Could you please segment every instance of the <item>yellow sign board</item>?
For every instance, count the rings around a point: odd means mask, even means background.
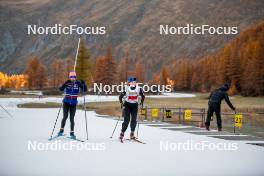
[[[152,117],[158,117],[158,109],[154,109],[156,108],[152,109],[151,113],[152,115]]]
[[[240,128],[242,127],[242,118],[243,120],[242,114],[235,114],[235,115],[234,119],[235,117],[234,122],[234,126]]]
[[[167,118],[171,118],[172,117],[172,113],[171,110],[165,110],[165,117]]]
[[[146,108],[142,108],[140,112],[140,114],[144,116],[145,114],[146,116]]]
[[[191,120],[192,116],[192,111],[187,109],[187,110],[184,111],[184,119],[187,120]]]

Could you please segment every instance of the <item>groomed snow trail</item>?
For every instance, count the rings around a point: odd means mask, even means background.
[[[58,110],[59,109],[30,109],[16,108],[12,106],[7,106],[8,111],[13,114],[14,118],[4,117],[0,118],[0,138],[1,142],[0,149],[0,175],[13,175],[17,176],[26,175],[47,175],[51,176],[66,175],[85,175],[108,176],[127,175],[131,176],[140,175],[158,175],[223,175],[263,175],[264,171],[263,163],[264,161],[264,148],[237,141],[228,141],[200,135],[190,134],[178,131],[173,131],[145,125],[140,125],[139,138],[148,144],[142,144],[126,141],[122,145],[117,139],[121,127],[121,123],[118,124],[117,130],[113,139],[109,139],[116,121],[111,118],[107,118],[97,117],[95,113],[91,111],[87,112],[88,119],[89,139],[85,144],[90,146],[99,146],[99,150],[94,150],[90,151],[73,149],[74,150],[59,150],[37,151],[28,150],[29,142],[34,142],[44,145],[50,143],[58,142],[61,144],[68,144],[72,141],[67,139],[48,141]],[[219,151],[206,149],[202,151],[192,150],[193,151],[173,150],[166,151],[160,149],[160,144],[167,142],[172,145],[176,143],[186,143],[188,140],[195,144],[205,140],[211,143],[223,143],[227,145],[233,143],[237,144],[238,149],[230,151]],[[77,137],[81,139],[86,139],[85,126],[84,111],[78,110],[75,119],[76,123],[75,127]],[[69,119],[66,125],[66,133],[69,134]],[[55,133],[58,131],[60,122],[62,116],[60,116]],[[129,129],[125,136],[129,136]]]

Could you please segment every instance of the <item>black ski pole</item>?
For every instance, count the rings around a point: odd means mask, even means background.
[[[116,123],[113,131],[111,136],[109,137],[112,138],[113,136],[115,131],[119,121],[120,121],[121,116],[120,115]]]
[[[84,105],[85,117],[86,127],[86,131],[87,141],[88,139],[88,130],[87,121],[86,108],[85,95],[84,96]]]
[[[3,110],[11,117],[14,117],[1,105],[0,105]]]
[[[233,123],[234,127],[233,125],[234,129],[233,128],[234,131],[234,135],[236,132],[236,128],[235,124],[236,120],[234,116],[234,125]],[[236,115],[236,109],[234,112],[234,115]]]
[[[137,126],[138,126],[137,129],[137,136],[138,138],[139,128],[139,120]],[[142,111],[143,107],[143,102],[141,105],[140,111]]]
[[[138,123],[137,127],[138,125],[137,130],[137,137],[138,139],[139,127],[139,121]]]
[[[121,118],[121,117],[120,115],[116,123],[113,131],[111,136],[109,137],[112,138],[116,129],[119,122]],[[121,105],[122,114],[123,116],[123,105]]]
[[[51,140],[56,126],[56,125],[60,112],[63,105],[63,102],[62,102],[57,115],[56,120],[54,124],[53,128],[50,138]]]

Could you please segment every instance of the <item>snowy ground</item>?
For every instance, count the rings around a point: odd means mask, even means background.
[[[39,98],[35,97],[37,98],[1,98],[0,100],[0,104],[4,105],[8,107],[16,107],[17,104],[34,102],[37,103],[53,102],[60,103],[62,100],[62,98],[56,97],[49,97]],[[114,95],[113,96],[109,95],[108,96],[100,95],[102,96],[94,95],[88,95],[85,97],[85,101],[88,102],[96,102],[115,101],[119,101],[118,98],[118,96]],[[155,98],[188,98],[195,97],[195,95],[194,94],[184,93],[165,93],[161,95],[150,95],[146,97]],[[78,100],[79,103],[83,103],[83,97],[79,97]]]
[[[167,175],[252,175],[264,175],[264,169],[263,165],[264,159],[264,148],[257,146],[246,144],[240,141],[228,141],[205,136],[186,133],[179,131],[172,131],[140,124],[139,134],[139,138],[148,144],[142,144],[126,141],[122,145],[117,139],[121,124],[119,123],[116,134],[113,139],[109,138],[116,121],[112,119],[97,117],[95,113],[90,110],[87,114],[88,118],[89,140],[85,143],[73,142],[69,139],[65,139],[48,141],[56,116],[58,109],[19,109],[14,106],[20,100],[16,99],[5,100],[0,98],[0,104],[5,106],[14,117],[10,118],[0,109],[0,138],[1,142],[0,149],[0,175],[28,175],[100,175]],[[184,148],[175,149],[176,144],[189,142],[194,144],[206,143],[223,145],[228,146],[236,146],[236,150],[222,151],[224,150],[213,150],[206,148],[203,150],[184,150]],[[29,142],[36,142],[40,147],[46,145],[51,145],[55,143],[61,145],[73,144],[73,146],[79,145],[81,147],[85,144],[88,148],[94,150],[78,150],[75,146],[73,150],[56,150],[49,148],[49,151],[33,151],[28,149]],[[78,110],[75,118],[76,122],[76,134],[80,139],[85,139],[85,125],[84,112]],[[169,150],[161,149],[161,145],[166,143],[170,144]],[[66,125],[67,128],[66,132],[68,135],[69,127],[69,120]],[[57,125],[56,132],[58,131],[59,126]]]

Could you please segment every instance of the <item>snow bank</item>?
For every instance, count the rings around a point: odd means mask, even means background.
[[[17,104],[30,103],[34,102],[35,103],[41,103],[50,102],[61,103],[62,99],[62,97],[46,97],[42,98],[0,98],[0,104],[7,107],[16,107]],[[85,96],[86,102],[100,102],[115,101],[119,101],[117,95],[106,95],[108,96],[102,95],[87,95]],[[188,98],[195,97],[195,94],[179,93],[165,93],[161,95],[149,95],[146,97],[153,98]],[[79,97],[78,100],[79,103],[83,103],[83,97]]]
[[[196,97],[196,96],[195,94],[185,93],[164,93],[161,95],[150,95],[146,97],[153,98],[189,98]]]

